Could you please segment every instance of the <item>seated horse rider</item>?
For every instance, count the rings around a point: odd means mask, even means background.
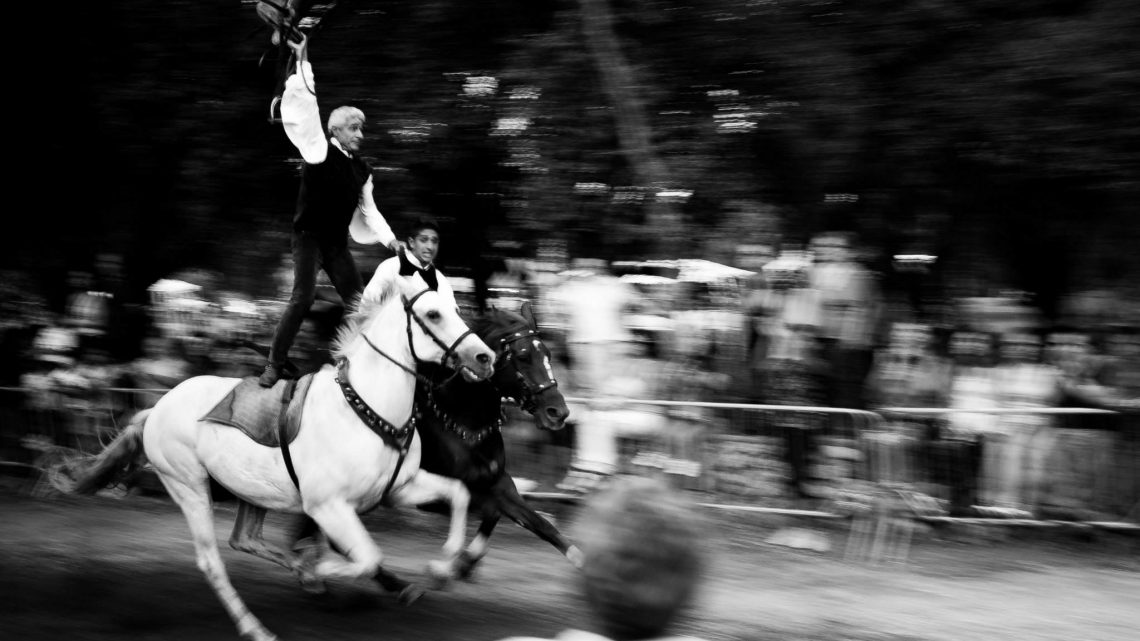
[[[434,260],[439,250],[440,240],[439,227],[432,219],[418,218],[406,239],[407,251],[399,251],[397,255],[382,262],[377,268],[364,291],[361,299],[373,296],[386,288],[385,284],[398,277],[411,276],[418,272],[429,286],[436,290],[444,300],[449,301],[452,306],[458,308],[452,287],[444,274],[434,267]],[[306,515],[301,515],[297,520],[293,533],[294,546],[300,548],[312,545],[317,531],[316,523]]]
[[[307,57],[307,38],[298,43],[288,40],[297,57],[297,72],[288,78],[281,106],[281,116],[287,136],[301,154],[304,161],[293,226],[292,245],[294,277],[291,297],[276,329],[265,368],[259,380],[262,387],[272,387],[281,376],[290,348],[315,297],[318,270],[323,269],[346,305],[351,303],[363,288],[361,276],[347,245],[348,233],[358,242],[367,244],[382,242],[394,252],[401,246],[374,202],[372,171],[366,161],[358,155],[363,139],[364,114],[355,107],[342,106],[332,111],[327,122],[327,135],[322,131],[312,69]]]
[[[439,250],[440,242],[439,226],[433,220],[426,218],[418,218],[411,228],[406,240],[407,250],[398,252],[397,256],[385,260],[377,268],[364,291],[363,297],[366,298],[384,289],[386,283],[399,276],[410,276],[416,273],[420,273],[427,285],[436,291],[454,307],[458,307],[453,289],[445,275],[435,267],[434,262]]]

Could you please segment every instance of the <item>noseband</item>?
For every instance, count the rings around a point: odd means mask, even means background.
[[[526,411],[532,414],[536,406],[536,397],[543,392],[557,386],[557,381],[552,377],[533,387],[524,375],[516,361],[515,366],[515,374],[522,383],[523,388],[526,393],[519,405]],[[538,331],[529,328],[523,331],[511,334],[500,339],[499,344],[503,350],[499,356],[499,361],[503,363],[515,361],[513,346],[517,341],[531,337],[538,337]]]

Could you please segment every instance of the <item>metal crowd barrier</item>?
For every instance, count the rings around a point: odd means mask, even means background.
[[[887,407],[876,410],[884,419],[880,429],[864,433],[862,443],[866,471],[878,490],[871,510],[853,520],[847,556],[905,562],[916,521],[932,525],[979,524],[1015,527],[1097,529],[1140,534],[1140,432],[1127,416],[1113,411],[1087,408],[1012,408],[960,409],[913,407]],[[1100,424],[1076,426],[1052,421],[1028,420],[999,422],[980,432],[957,432],[944,421],[956,414],[1032,417],[1100,417]]]
[[[1072,408],[958,410],[943,408],[886,407],[873,411],[826,407],[662,400],[567,397],[573,414],[616,423],[617,457],[621,473],[660,476],[691,494],[708,509],[830,519],[851,519],[848,557],[905,560],[914,523],[990,523],[1044,527],[1091,527],[1140,532],[1140,430],[1133,427],[1112,432],[1051,428],[1053,443],[1048,457],[1026,458],[1034,475],[1053,467],[1046,499],[1064,498],[1074,513],[1065,519],[1015,512],[989,500],[1001,485],[989,472],[1004,470],[1010,483],[1026,475],[1017,465],[1002,467],[1001,451],[1013,459],[1008,441],[992,435],[975,440],[947,437],[944,432],[923,433],[923,421],[957,413],[1043,415],[1100,415],[1121,419],[1114,411]],[[150,407],[167,390],[112,387],[92,389],[39,389],[0,387],[0,465],[32,476],[62,452],[96,453],[136,410]],[[523,494],[535,500],[576,501],[581,495],[555,489],[570,463],[572,437],[539,434],[529,417],[514,409],[505,428],[511,474],[540,481]],[[789,470],[796,466],[822,499],[809,510],[790,493]]]
[[[821,406],[732,403],[651,399],[590,398],[567,396],[572,422],[599,421],[611,424],[618,447],[618,473],[659,476],[681,489],[691,490],[699,505],[708,509],[830,519],[846,518],[843,513],[825,509],[805,509],[788,491],[788,448],[801,444],[800,458],[804,475],[812,477],[817,491],[836,488],[856,472],[859,434],[879,424],[881,416],[869,411]],[[529,499],[574,502],[583,496],[577,492],[550,490],[570,464],[572,439],[561,438],[562,454],[553,456],[533,447],[513,448],[508,438],[508,459],[514,476],[540,480],[541,490],[523,492]],[[533,458],[544,462],[534,466]]]

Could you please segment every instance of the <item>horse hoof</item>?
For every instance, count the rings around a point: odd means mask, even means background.
[[[571,546],[567,551],[565,555],[575,568],[580,570],[583,566],[584,560],[584,553],[576,546]]]
[[[249,641],[279,641],[278,637],[264,628],[257,630],[252,630],[240,634],[241,637]]]
[[[460,570],[458,578],[468,583],[478,583],[478,578],[475,573],[475,566],[469,566],[471,567],[466,567]]]
[[[458,578],[467,582],[476,582],[475,572],[480,560],[473,557],[465,551],[460,554],[457,565],[458,565],[457,574]]]
[[[300,578],[299,582],[302,589],[306,594],[317,596],[322,596],[328,593],[328,588],[326,583],[322,580],[314,577],[308,578]]]
[[[427,592],[423,587],[416,585],[409,585],[402,590],[398,596],[398,602],[404,606],[410,606],[422,597]]]
[[[426,572],[431,582],[431,587],[438,590],[446,587],[450,582],[454,578],[449,564],[442,561],[432,561],[428,563]]]

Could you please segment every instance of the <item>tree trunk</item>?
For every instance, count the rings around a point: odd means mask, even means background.
[[[673,259],[681,246],[682,222],[678,209],[673,203],[654,197],[657,192],[670,186],[670,170],[654,148],[651,137],[651,129],[644,104],[639,93],[634,70],[624,56],[614,28],[614,17],[608,0],[579,0],[586,43],[599,74],[603,90],[613,109],[618,146],[633,175],[636,186],[650,189],[646,226],[654,231],[652,246],[655,254]]]

